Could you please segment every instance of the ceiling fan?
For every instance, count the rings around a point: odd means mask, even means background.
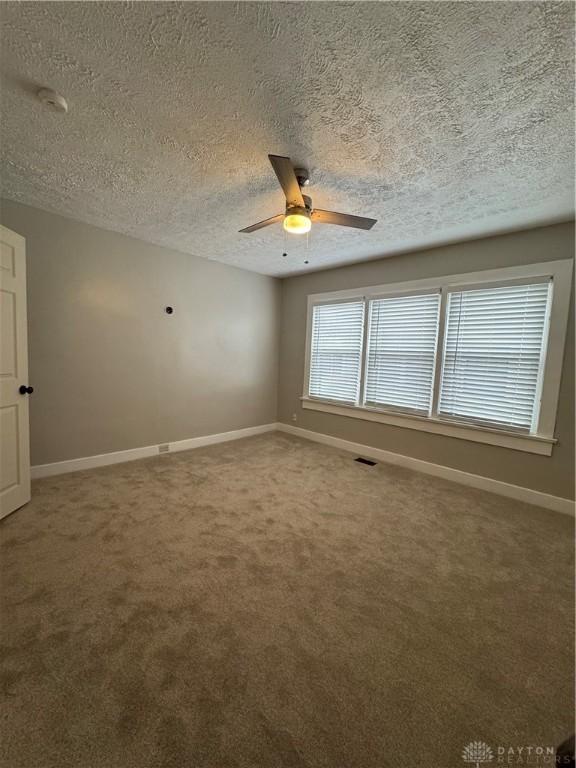
[[[301,188],[309,184],[309,176],[306,170],[293,167],[290,158],[276,155],[267,155],[270,161],[286,197],[286,206],[285,213],[281,213],[240,230],[241,233],[250,233],[267,226],[282,221],[284,229],[289,233],[302,234],[310,231],[313,222],[318,223],[338,225],[367,230],[371,229],[377,220],[363,217],[312,208],[312,201],[310,197],[302,194]]]

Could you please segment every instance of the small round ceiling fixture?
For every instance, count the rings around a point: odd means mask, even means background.
[[[38,91],[37,96],[42,103],[53,111],[63,113],[67,113],[68,109],[68,105],[66,100],[62,95],[55,91],[50,89],[43,88]]]

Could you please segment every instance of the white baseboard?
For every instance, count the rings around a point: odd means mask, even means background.
[[[46,464],[31,466],[31,478],[35,479],[136,460],[160,454],[159,445],[148,446]],[[162,444],[169,446],[169,450],[161,455],[198,448],[218,443],[230,441],[274,431],[278,426],[274,423],[221,433],[208,435]]]
[[[574,516],[575,503],[571,500],[489,478],[421,460],[400,454],[348,441],[343,439],[282,423],[277,423],[278,430],[370,458],[411,469],[458,483],[511,498],[558,512]]]

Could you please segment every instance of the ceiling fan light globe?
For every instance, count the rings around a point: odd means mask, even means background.
[[[311,228],[311,221],[309,213],[305,210],[303,211],[293,212],[287,213],[284,219],[283,224],[284,229],[289,233],[296,234],[303,234],[309,232]]]

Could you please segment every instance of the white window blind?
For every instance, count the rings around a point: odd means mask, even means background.
[[[364,300],[313,306],[313,313],[310,362],[309,396],[354,404],[358,402],[364,326]]]
[[[430,293],[422,295],[413,295],[370,300],[369,325],[365,394],[365,404],[372,406],[380,405],[428,415],[432,397],[438,322],[439,293]]]
[[[542,353],[551,283],[547,281],[531,284],[453,292],[449,292],[446,324],[442,375],[438,415],[530,431],[537,402]]]

